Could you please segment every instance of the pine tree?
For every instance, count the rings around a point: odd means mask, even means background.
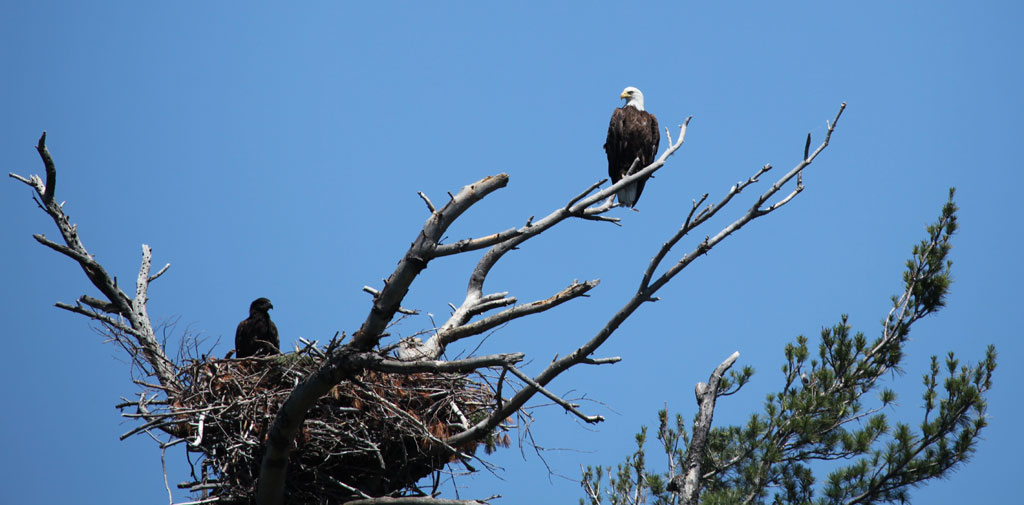
[[[907,503],[911,488],[944,476],[971,456],[986,421],[986,400],[996,362],[996,350],[990,345],[980,364],[964,365],[950,352],[942,362],[933,355],[929,372],[924,377],[924,417],[916,427],[900,422],[892,423],[882,411],[896,400],[896,393],[879,385],[886,376],[898,372],[912,324],[942,308],[951,283],[950,241],[958,226],[953,188],[937,222],[927,227],[928,238],[915,245],[903,275],[904,293],[891,299],[893,306],[884,320],[881,335],[871,342],[862,332],[854,333],[845,314],[837,325],[823,330],[814,356],[803,335],[785,346],[782,389],[767,395],[762,412],[752,414],[746,425],[710,428],[711,412],[700,412],[689,433],[680,414],[670,423],[667,410],[660,411],[657,439],[670,464],[664,472],[648,471],[645,458],[646,426],[636,436],[637,450],[613,471],[610,467],[587,467],[582,482],[586,496],[580,505],[621,504],[843,504]],[[707,385],[697,384],[698,403],[706,392],[714,398],[731,395],[749,381],[753,372],[749,367],[722,378],[728,360]],[[819,485],[815,475],[815,462],[844,461],[848,463],[832,471]],[[691,466],[696,468],[694,482],[688,487],[684,475]]]

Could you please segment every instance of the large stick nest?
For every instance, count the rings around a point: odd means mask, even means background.
[[[462,374],[448,373],[397,374],[368,371],[338,384],[309,410],[288,465],[286,488],[289,503],[338,503],[355,498],[408,492],[418,480],[472,454],[481,442],[489,451],[496,443],[508,445],[507,435],[453,448],[441,442],[451,434],[464,430],[490,413],[495,396],[485,381]],[[196,362],[180,370],[187,391],[176,397],[172,410],[180,412],[178,428],[188,437],[190,451],[204,455],[200,473],[188,487],[222,503],[252,503],[267,435],[278,409],[296,385],[319,366],[320,358],[303,352],[270,357]]]

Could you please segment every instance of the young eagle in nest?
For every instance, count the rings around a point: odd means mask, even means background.
[[[236,358],[243,358],[253,356],[280,354],[278,331],[275,324],[271,321],[268,310],[274,308],[269,299],[260,297],[252,302],[249,309],[249,317],[239,323],[236,332],[235,342]]]
[[[626,87],[619,97],[628,101],[623,107],[614,110],[610,121],[605,146],[608,163],[608,172],[613,184],[627,176],[634,161],[639,160],[634,171],[642,169],[655,161],[660,141],[660,135],[657,118],[644,110],[644,95],[636,87]],[[617,195],[619,203],[624,206],[633,207],[641,195],[649,175],[618,190]]]

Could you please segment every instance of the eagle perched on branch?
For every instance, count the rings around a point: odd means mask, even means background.
[[[623,107],[615,109],[610,120],[605,147],[608,163],[608,172],[613,184],[627,176],[635,160],[639,159],[634,172],[640,170],[655,161],[660,141],[660,135],[657,118],[644,110],[644,97],[640,90],[632,86],[624,89],[619,97],[628,101]],[[618,200],[621,205],[632,207],[636,204],[649,177],[645,177],[617,191]]]
[[[239,323],[236,332],[235,342],[236,358],[280,354],[279,334],[275,324],[271,321],[268,311],[274,307],[269,299],[261,297],[252,302],[249,309],[249,317]]]

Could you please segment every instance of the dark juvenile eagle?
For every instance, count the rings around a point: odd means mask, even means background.
[[[279,354],[280,352],[278,331],[275,324],[271,321],[268,310],[274,308],[269,299],[260,297],[252,302],[249,309],[249,317],[239,323],[236,332],[235,342],[236,358],[255,356]]]
[[[627,101],[623,107],[615,109],[610,120],[605,146],[608,162],[608,172],[613,184],[625,177],[636,159],[640,159],[634,171],[644,168],[655,161],[660,141],[660,133],[656,117],[644,110],[644,97],[640,90],[634,87],[626,87],[619,97]],[[617,191],[619,204],[633,208],[639,198],[649,177],[645,177]]]

